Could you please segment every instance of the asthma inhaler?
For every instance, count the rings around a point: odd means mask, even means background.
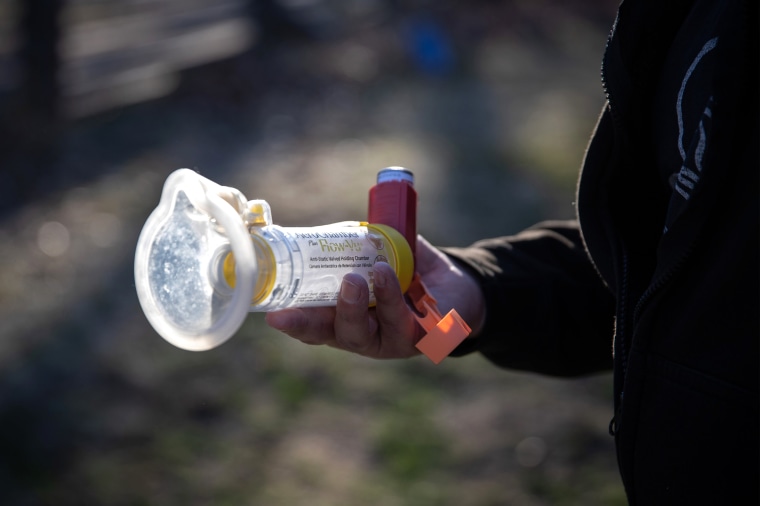
[[[314,227],[281,227],[273,224],[269,205],[263,200],[248,200],[235,188],[223,187],[187,169],[180,169],[167,177],[159,204],[147,220],[138,240],[135,259],[135,279],[138,298],[149,322],[163,338],[180,348],[198,351],[211,349],[229,339],[241,326],[248,312],[277,310],[289,307],[330,306],[336,303],[342,278],[351,271],[363,275],[370,286],[370,304],[373,300],[372,265],[378,261],[387,262],[393,267],[405,292],[413,277],[414,264],[412,251],[404,237],[390,225],[361,222],[346,222]]]
[[[368,214],[370,222],[388,225],[401,233],[414,250],[416,243],[416,220],[417,194],[414,188],[414,177],[412,172],[402,167],[388,167],[378,173],[377,184],[370,189]],[[420,325],[426,330],[427,334],[414,345],[435,364],[440,363],[447,356],[471,333],[471,329],[455,309],[450,310],[446,315],[442,315],[438,309],[436,300],[428,291],[419,274],[415,273],[414,277],[406,293],[415,311],[415,317]]]

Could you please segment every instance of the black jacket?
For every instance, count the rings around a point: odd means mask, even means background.
[[[608,100],[586,155],[577,194],[578,222],[543,223],[515,236],[482,241],[469,248],[446,250],[472,269],[480,281],[487,298],[487,321],[483,334],[464,343],[455,354],[478,351],[501,366],[559,375],[585,374],[614,366],[615,412],[609,429],[615,436],[621,473],[630,504],[758,504],[760,445],[758,438],[760,307],[758,174],[759,170],[757,1],[655,0],[623,1],[604,56],[603,77]]]

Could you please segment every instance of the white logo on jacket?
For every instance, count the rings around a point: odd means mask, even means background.
[[[687,71],[680,87],[676,104],[676,111],[678,123],[678,148],[682,161],[682,165],[675,182],[674,188],[685,200],[689,200],[691,193],[700,179],[703,158],[707,144],[706,125],[710,122],[712,115],[713,99],[712,95],[708,100],[698,126],[698,137],[696,146],[687,152],[684,142],[683,98],[688,84],[695,70],[704,57],[717,46],[718,38],[716,37],[707,41],[693,61]]]

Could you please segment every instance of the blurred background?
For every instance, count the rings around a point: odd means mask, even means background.
[[[214,351],[195,353],[176,349],[154,334],[137,304],[132,273],[133,252],[141,226],[156,203],[168,173],[184,166],[271,204],[276,224],[313,225],[366,217],[367,192],[380,168],[397,164],[414,170],[420,199],[419,231],[436,245],[465,245],[481,237],[511,234],[542,219],[574,217],[573,192],[584,149],[604,100],[599,79],[600,60],[616,8],[614,0],[6,0],[0,3],[0,505],[189,505],[612,505],[625,503],[607,427],[611,414],[611,378],[607,375],[565,380],[500,370],[474,355],[433,365],[425,359],[374,361],[329,349],[302,345],[266,327],[261,314],[252,314],[238,335]]]

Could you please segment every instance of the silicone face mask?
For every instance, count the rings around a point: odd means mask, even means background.
[[[256,258],[246,222],[246,200],[238,190],[221,186],[187,169],[181,169],[171,174],[165,183],[159,204],[147,220],[138,240],[135,259],[135,280],[139,301],[148,320],[160,335],[175,346],[188,350],[201,351],[215,347],[227,340],[239,329],[246,317],[250,305],[257,276]],[[231,251],[235,258],[235,276],[238,281],[233,289],[224,279],[223,261]]]

